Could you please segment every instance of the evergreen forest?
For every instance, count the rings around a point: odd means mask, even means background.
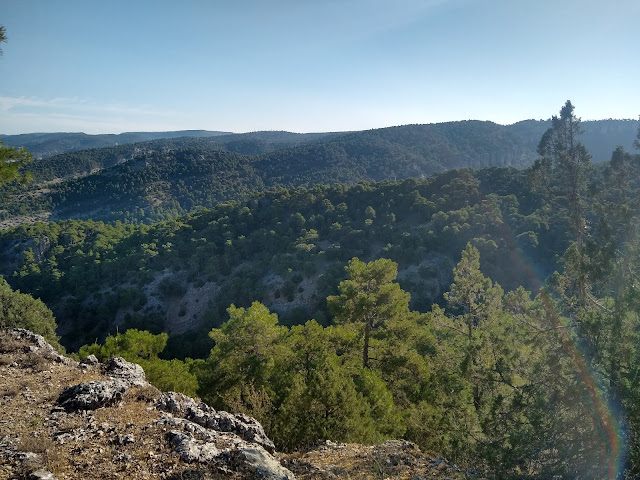
[[[536,478],[591,479],[640,477],[640,127],[632,121],[629,135],[604,155],[601,143],[585,146],[583,128],[569,100],[549,122],[522,122],[509,131],[488,122],[468,122],[299,137],[285,132],[165,138],[97,149],[70,151],[31,162],[27,150],[0,145],[1,218],[16,221],[0,233],[0,328],[20,326],[39,332],[56,346],[82,358],[92,354],[102,361],[117,355],[140,364],[156,387],[200,397],[215,408],[255,416],[281,451],[303,450],[326,440],[371,444],[400,437],[463,467],[496,479]],[[49,221],[32,222],[46,211]]]

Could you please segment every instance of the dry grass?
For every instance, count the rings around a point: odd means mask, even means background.
[[[12,355],[6,354],[0,354],[0,366],[10,365],[10,364],[14,362],[14,359]]]
[[[149,403],[153,402],[158,399],[161,393],[159,389],[150,384],[143,387],[137,387],[130,389],[127,393],[127,397],[133,398],[140,402],[145,402]]]
[[[41,468],[51,471],[59,480],[128,479],[185,478],[197,478],[195,469],[183,463],[165,442],[166,428],[156,424],[162,414],[152,405],[161,392],[153,386],[132,387],[117,405],[88,412],[67,413],[56,407],[55,401],[65,387],[89,381],[105,379],[96,368],[83,369],[48,361],[37,352],[31,352],[20,342],[14,342],[0,332],[0,346],[4,351],[3,356],[10,357],[11,361],[0,364],[0,428],[1,437],[16,439],[13,451],[31,452],[38,455],[28,455],[28,459],[6,461],[0,456],[0,480],[12,478],[28,478],[31,471]],[[214,475],[206,478],[234,478],[228,475]]]
[[[40,432],[34,427],[32,434],[21,437],[18,447],[19,451],[37,453],[41,460],[41,464],[30,465],[30,469],[40,468],[44,468],[50,471],[54,472],[60,469],[65,462],[64,458],[61,454],[60,448],[54,442],[51,438],[41,435],[34,435]]]
[[[282,456],[283,464],[293,472],[298,480],[324,480],[330,478],[342,478],[352,480],[407,480],[419,478],[432,478],[438,480],[458,480],[476,477],[469,477],[452,465],[446,462],[436,461],[423,453],[414,445],[408,442],[395,441],[376,446],[369,446],[357,444],[324,445],[308,452],[298,452]]]
[[[0,389],[0,398],[7,397],[13,397],[17,396],[20,392],[20,388],[16,385],[5,386],[3,385]]]
[[[4,333],[0,333],[0,354],[9,354],[17,352],[21,350],[24,344],[18,340]]]

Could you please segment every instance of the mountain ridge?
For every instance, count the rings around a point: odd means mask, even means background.
[[[24,147],[31,151],[36,158],[44,158],[63,153],[91,148],[97,148],[155,140],[185,137],[200,138],[224,137],[219,140],[231,141],[231,137],[268,141],[290,141],[295,138],[298,142],[305,137],[309,139],[391,129],[414,126],[444,126],[470,122],[488,123],[509,129],[518,129],[524,126],[539,124],[550,125],[550,120],[525,119],[511,124],[500,124],[492,121],[476,120],[466,120],[421,124],[412,124],[374,128],[360,131],[316,132],[299,133],[280,130],[268,130],[236,133],[224,131],[214,131],[194,129],[187,130],[148,132],[124,132],[117,134],[89,134],[82,132],[40,132],[17,134],[0,134],[0,138],[7,145],[17,147]],[[601,120],[588,120],[581,122],[587,131],[594,130],[592,126],[606,125],[609,130],[619,128],[626,124],[638,122],[633,119],[605,119]],[[591,151],[594,143],[586,146]]]
[[[29,167],[37,181],[28,187],[12,186],[0,190],[4,211],[0,211],[0,228],[46,219],[91,218],[95,220],[149,222],[173,218],[197,208],[212,208],[218,201],[236,200],[249,193],[267,188],[310,186],[317,184],[355,184],[361,181],[397,180],[414,177],[421,178],[453,168],[479,168],[495,166],[526,168],[538,158],[537,144],[548,122],[530,120],[503,127],[492,122],[470,121],[423,125],[409,125],[356,132],[313,134],[296,134],[288,132],[257,132],[209,137],[176,137],[65,153],[33,162]],[[617,145],[622,144],[630,151],[637,126],[637,121],[611,121],[585,122],[583,139],[596,164],[608,160]],[[221,162],[224,175],[218,175]]]

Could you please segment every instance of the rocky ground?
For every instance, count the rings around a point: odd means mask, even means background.
[[[377,446],[345,445],[328,442],[308,452],[279,454],[259,423],[251,417],[216,411],[203,403],[180,394],[159,391],[147,382],[140,367],[117,358],[101,364],[89,356],[82,364],[60,355],[40,337],[25,330],[0,331],[0,479],[139,479],[158,478],[175,480],[184,479],[355,479],[444,479],[479,478],[472,472],[464,472],[442,459],[434,459],[424,455],[412,442],[392,441]]]

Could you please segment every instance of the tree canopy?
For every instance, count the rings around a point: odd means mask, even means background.
[[[52,312],[43,302],[19,291],[14,291],[4,279],[0,277],[0,328],[24,328],[41,335],[53,346],[60,351],[64,351],[64,349],[59,343],[59,338],[56,334],[56,330],[57,326]]]
[[[33,160],[32,156],[25,148],[16,148],[2,145],[2,139],[0,139],[0,184],[16,181],[23,183],[29,181],[33,176],[29,173],[25,173],[21,170],[24,166]]]

